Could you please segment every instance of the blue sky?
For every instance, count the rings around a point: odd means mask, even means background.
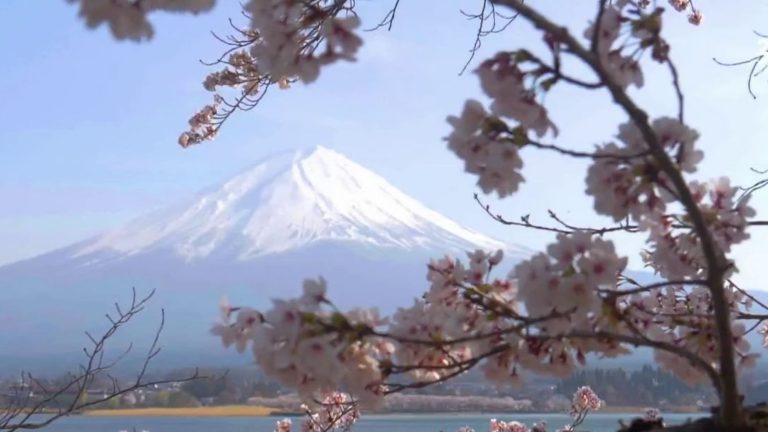
[[[200,16],[153,15],[157,35],[150,43],[115,42],[105,28],[86,31],[74,7],[63,1],[4,0],[0,5],[0,52],[4,52],[0,75],[0,156],[0,264],[26,258],[92,235],[152,209],[179,201],[208,185],[219,182],[266,155],[285,149],[317,144],[336,149],[383,176],[429,206],[466,225],[511,243],[541,248],[552,238],[532,231],[503,227],[490,220],[473,202],[474,178],[462,173],[460,161],[445,149],[446,115],[458,113],[466,97],[482,97],[473,74],[458,75],[474,38],[475,24],[461,16],[459,8],[474,12],[481,2],[461,0],[450,2],[402,1],[393,31],[368,33],[358,63],[330,66],[313,85],[271,94],[257,110],[236,116],[214,142],[183,151],[175,142],[191,113],[211,98],[200,84],[208,70],[197,61],[216,57],[222,49],[208,31],[226,32],[228,17],[238,17],[237,2],[221,1],[213,12]],[[668,11],[665,24],[682,77],[689,124],[703,133],[699,143],[706,156],[697,177],[729,176],[744,185],[758,179],[748,168],[768,168],[764,122],[768,108],[768,87],[758,79],[756,89],[765,94],[754,102],[745,91],[746,70],[717,67],[710,58],[738,59],[753,55],[758,49],[752,29],[766,31],[767,5],[751,1],[699,1],[706,20],[700,29],[686,24],[684,15]],[[606,222],[591,215],[591,203],[583,196],[585,164],[548,154],[525,150],[527,182],[519,194],[503,201],[489,200],[497,210],[512,218],[526,213],[543,222],[550,208],[577,224]],[[558,143],[583,150],[610,138],[624,118],[605,95],[562,89],[548,96],[546,103],[562,132]],[[673,114],[674,100],[665,69],[653,66],[646,69],[646,87],[635,94],[652,115]],[[766,232],[755,231],[752,243],[737,250],[744,285],[763,289],[761,267],[768,257]],[[539,45],[539,36],[520,20],[502,34],[486,39],[478,60],[503,48]],[[538,1],[545,13],[565,23],[581,34],[593,2]],[[382,17],[388,2],[358,1],[365,24]],[[643,238],[616,237],[622,251],[634,256]],[[760,215],[768,214],[768,190],[753,200]]]

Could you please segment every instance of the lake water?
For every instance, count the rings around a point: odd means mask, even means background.
[[[277,417],[93,417],[75,416],[62,419],[45,429],[46,432],[115,432],[122,431],[175,432],[273,432]],[[463,426],[469,426],[480,432],[487,432],[490,418],[522,421],[529,425],[537,421],[546,420],[550,431],[556,430],[568,422],[568,416],[555,414],[479,414],[475,415],[427,414],[417,415],[372,415],[365,417],[355,426],[354,431],[361,432],[452,432]],[[619,419],[629,420],[637,414],[608,414],[594,413],[577,430],[587,432],[613,432],[617,430]],[[664,414],[665,421],[671,424],[684,422],[700,415],[694,414]],[[300,430],[298,417],[294,422],[294,430]]]

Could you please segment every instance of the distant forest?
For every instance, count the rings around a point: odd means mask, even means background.
[[[562,394],[571,394],[580,386],[587,385],[593,388],[601,398],[611,405],[653,406],[658,407],[702,404],[706,407],[716,402],[715,393],[707,386],[691,386],[658,368],[646,365],[640,369],[628,372],[623,369],[590,369],[579,371],[556,385],[556,392]]]

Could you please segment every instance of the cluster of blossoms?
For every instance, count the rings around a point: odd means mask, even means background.
[[[573,396],[571,410],[571,415],[575,420],[583,417],[590,411],[597,411],[603,407],[604,403],[590,387],[586,386],[582,386],[577,389]]]
[[[147,18],[148,14],[155,11],[199,13],[210,10],[213,6],[216,0],[67,0],[71,3],[77,2],[80,6],[79,14],[85,21],[88,28],[95,28],[103,23],[107,23],[115,39],[128,39],[138,41],[152,38],[154,30]]]
[[[421,381],[435,381],[462,368],[476,356],[488,352],[501,339],[485,337],[501,330],[500,323],[488,319],[488,314],[493,312],[504,315],[517,313],[515,285],[506,279],[487,280],[490,270],[501,262],[502,256],[500,252],[493,254],[477,251],[469,256],[469,266],[447,257],[429,264],[428,278],[430,285],[429,291],[409,308],[401,308],[394,315],[388,332],[395,340],[396,362],[402,365],[409,365],[411,378]]]
[[[760,334],[764,335],[763,336],[763,346],[767,348],[768,348],[768,322],[764,322],[760,331]]]
[[[301,432],[320,432],[343,431],[350,430],[353,424],[359,419],[360,415],[357,404],[346,394],[338,392],[332,392],[324,397],[320,403],[320,409],[317,411],[311,409],[305,405],[301,407],[307,418],[301,423]],[[275,432],[292,432],[292,421],[289,419],[284,419],[276,422]]]
[[[341,60],[354,61],[356,52],[363,42],[353,31],[360,23],[356,15],[352,14],[341,18],[337,16],[345,7],[345,1],[328,2],[323,0],[304,2],[290,2],[282,0],[252,0],[245,4],[244,8],[251,18],[251,30],[258,32],[259,41],[251,46],[250,51],[262,71],[276,78],[297,77],[305,83],[313,82],[318,76],[320,67]],[[317,43],[325,42],[325,50],[319,49]]]
[[[584,37],[595,42],[601,64],[616,82],[626,89],[630,84],[641,88],[645,81],[637,58],[638,52],[634,51],[628,55],[623,54],[624,44],[614,47],[622,33],[622,28],[625,23],[631,22],[632,35],[642,40],[658,37],[658,32],[653,31],[654,20],[660,20],[659,14],[644,15],[642,19],[631,20],[624,16],[622,11],[632,4],[626,0],[614,1],[606,8],[599,23],[600,28],[596,30],[596,23],[591,24],[584,32]],[[662,40],[654,44],[661,47]],[[663,48],[655,48],[656,51],[663,50]],[[645,46],[651,45],[646,42]]]
[[[496,127],[504,124],[499,121],[495,121],[486,111],[480,102],[473,100],[468,100],[465,105],[460,117],[451,116],[447,119],[454,129],[447,138],[449,149],[464,161],[466,172],[478,175],[478,186],[486,193],[496,191],[501,198],[516,192],[520,184],[524,180],[519,171],[524,166],[518,152],[518,145],[502,135],[505,131]]]
[[[543,78],[543,71],[537,67],[527,70],[520,68],[525,63],[535,63],[535,59],[527,51],[501,52],[481,64],[475,71],[480,80],[482,90],[492,100],[489,113],[479,101],[467,100],[461,115],[447,117],[453,131],[446,139],[450,150],[465,162],[465,171],[479,176],[478,185],[485,193],[496,192],[502,198],[516,192],[523,178],[519,172],[523,165],[518,153],[519,147],[527,143],[525,138],[530,130],[540,137],[550,132],[557,135],[557,130],[548,116],[546,109],[536,101],[537,91],[536,83]],[[546,92],[555,81],[545,79],[539,90]],[[519,125],[514,129],[510,129],[503,119],[514,120]]]
[[[536,99],[538,94],[549,90],[563,78],[558,69],[544,65],[541,60],[526,50],[500,52],[482,63],[475,71],[479,78],[482,90],[492,100],[488,111],[479,101],[467,100],[460,116],[448,116],[448,122],[453,129],[446,139],[449,149],[465,162],[465,170],[478,176],[478,186],[486,193],[495,192],[502,198],[515,193],[524,179],[520,172],[524,164],[519,155],[519,148],[529,143],[528,137],[529,131],[541,137],[550,132],[557,136],[557,129],[549,117],[547,111]],[[649,48],[655,61],[666,61],[669,48],[660,35],[661,23],[661,11],[646,14],[632,2],[619,0],[608,5],[601,17],[599,30],[594,23],[585,30],[584,36],[595,43],[601,65],[616,83],[625,88],[631,85],[642,87],[644,80],[638,58]],[[627,126],[627,149],[631,145],[640,147],[640,151],[646,150],[637,130]],[[545,40],[555,57],[561,56],[561,43],[555,35],[547,35]],[[666,129],[676,127],[666,119],[660,119],[655,126],[661,129],[659,133],[667,133]],[[622,38],[622,44],[617,44],[626,27],[632,36],[630,40]],[[614,153],[615,145],[608,145],[599,151]],[[507,126],[507,119],[516,123],[515,127]],[[620,153],[624,157],[635,153]],[[677,142],[669,142],[672,147]],[[696,141],[694,136],[688,140]]]
[[[594,44],[602,66],[615,83],[626,89],[631,85],[641,88],[645,82],[639,60],[644,51],[650,49],[652,59],[659,62],[668,61],[669,44],[659,35],[662,27],[661,20],[663,9],[659,8],[649,13],[643,11],[649,7],[649,2],[637,2],[629,0],[616,0],[606,7],[598,23],[593,23],[584,31],[584,36]],[[702,15],[696,10],[689,19],[694,24],[701,23]],[[680,3],[689,4],[689,0],[670,0],[671,4]],[[600,29],[595,28],[599,23]],[[631,37],[625,38],[628,33]]]
[[[664,277],[674,279],[699,276],[703,274],[705,267],[705,260],[699,238],[691,229],[676,229],[675,225],[679,221],[687,222],[686,217],[666,214],[656,214],[648,223],[650,234],[649,241],[650,247],[643,257],[647,264]],[[688,185],[694,199],[706,221],[711,234],[718,247],[725,253],[730,252],[732,246],[748,239],[749,235],[746,230],[748,226],[748,219],[755,216],[755,211],[749,205],[750,195],[736,199],[739,189],[730,185],[729,179],[723,177],[709,183],[692,182]]]
[[[497,116],[514,120],[526,131],[532,131],[541,137],[551,130],[556,134],[556,129],[547,114],[546,109],[535,100],[536,93],[531,83],[526,80],[531,72],[523,72],[520,67],[520,62],[528,59],[524,50],[519,52],[500,52],[493,57],[481,63],[475,72],[478,76],[482,90],[492,101],[490,108],[491,113]]]
[[[516,192],[524,177],[519,173],[524,164],[518,153],[520,147],[526,144],[529,131],[541,137],[548,133],[557,134],[557,129],[549,118],[546,109],[536,101],[537,92],[548,91],[556,81],[552,71],[543,70],[537,59],[526,51],[499,53],[482,63],[475,71],[479,78],[482,90],[492,100],[489,113],[477,100],[467,100],[460,117],[448,116],[452,131],[446,139],[449,149],[465,162],[465,171],[478,175],[478,186],[486,193],[495,192],[503,198]],[[516,128],[510,128],[504,120],[514,120],[517,124]],[[523,64],[533,64],[534,68],[522,69]]]
[[[392,344],[378,337],[362,337],[363,333],[382,326],[383,322],[374,309],[368,310],[357,309],[344,314],[322,308],[328,302],[325,296],[326,282],[322,279],[305,281],[303,294],[299,299],[283,300],[274,300],[272,309],[263,314],[248,308],[233,308],[223,305],[222,322],[214,326],[212,332],[220,337],[225,346],[235,345],[241,352],[250,345],[257,363],[266,374],[279,380],[282,384],[298,390],[304,400],[313,400],[316,395],[344,389],[358,398],[366,406],[376,406],[383,394],[383,371],[382,362],[390,357],[394,348]]]
[[[644,420],[649,421],[655,421],[661,419],[661,414],[659,410],[655,408],[647,408],[644,413],[643,418]]]
[[[179,143],[184,147],[212,139],[219,125],[225,121],[231,113],[238,109],[247,110],[256,105],[264,95],[267,87],[276,83],[282,89],[288,88],[291,82],[298,80],[309,84],[317,78],[321,67],[342,60],[353,61],[362,41],[353,31],[361,24],[346,1],[315,0],[309,1],[262,0],[251,0],[242,6],[250,20],[249,27],[238,30],[238,35],[230,37],[227,42],[232,48],[217,62],[225,67],[208,75],[202,84],[207,91],[218,92],[224,88],[237,89],[233,100],[225,102],[221,92],[216,94],[214,106],[224,105],[223,112],[202,125],[190,124],[191,128],[180,136]]]
[[[243,94],[249,96],[253,96],[258,93],[261,74],[251,54],[246,50],[238,50],[230,54],[226,62],[228,66],[222,70],[209,74],[204,81],[203,85],[205,89],[212,92],[217,90],[220,87],[230,87],[243,86]],[[254,38],[258,38],[257,33],[247,33]]]
[[[711,293],[705,286],[697,285],[691,288],[685,286],[670,285],[643,293],[637,293],[622,300],[620,307],[628,331],[639,332],[654,341],[663,342],[690,352],[710,364],[716,364],[719,360],[718,355],[719,349],[716,326],[711,310],[712,304]],[[708,378],[701,369],[692,367],[688,360],[670,351],[655,350],[655,359],[663,367],[684,381],[692,384],[705,383]],[[746,339],[746,326],[741,322],[733,321],[731,329],[736,358],[741,369],[754,366],[759,354],[750,352],[750,345]],[[729,307],[733,316],[750,309],[752,305],[751,299],[739,291],[730,287],[727,291]]]
[[[274,432],[292,432],[292,422],[291,420],[286,418],[286,419],[279,420],[276,422],[276,426]]]
[[[692,0],[669,0],[670,5],[678,12],[682,12],[686,11],[690,9],[690,12],[688,16],[688,20],[691,24],[698,25],[703,21],[703,15],[700,10],[696,9],[693,4]]]
[[[355,310],[345,313],[322,305],[330,305],[325,295],[326,287],[324,279],[305,281],[303,296],[292,300],[275,300],[273,308],[263,314],[251,309],[223,307],[223,322],[214,327],[213,332],[221,337],[225,346],[234,345],[241,351],[250,345],[257,363],[267,374],[296,389],[305,398],[337,389],[348,391],[364,405],[377,405],[384,394],[404,388],[386,381],[391,375],[401,375],[422,386],[465,371],[485,357],[482,369],[488,378],[498,384],[518,382],[522,370],[565,377],[590,351],[612,356],[624,350],[612,341],[589,339],[569,341],[561,337],[569,332],[568,322],[580,322],[578,329],[592,329],[601,319],[600,299],[596,296],[598,287],[614,288],[619,273],[626,264],[626,259],[618,258],[611,243],[585,234],[561,237],[549,249],[550,254],[543,267],[538,267],[543,257],[536,257],[518,266],[508,278],[490,280],[490,271],[502,261],[502,252],[490,254],[479,251],[468,255],[468,265],[449,258],[433,261],[429,266],[430,289],[409,308],[401,308],[389,319],[381,319],[374,310]],[[517,303],[519,297],[531,316],[523,316]],[[519,294],[512,278],[519,278],[521,289]],[[541,298],[550,299],[550,304],[538,303]]]
[[[638,335],[688,351],[711,363],[717,363],[717,339],[709,291],[700,285],[691,290],[672,285],[626,296],[614,305],[619,275],[626,265],[626,258],[618,257],[612,243],[582,231],[572,235],[562,235],[542,253],[518,265],[507,278],[490,280],[490,271],[502,262],[502,253],[489,254],[479,251],[468,255],[468,265],[448,257],[430,262],[428,274],[430,289],[409,308],[401,308],[389,319],[379,318],[375,310],[354,310],[344,314],[334,309],[327,311],[325,280],[306,280],[302,297],[294,300],[275,300],[273,309],[263,314],[252,309],[223,307],[223,323],[213,327],[226,346],[235,345],[241,352],[250,344],[257,362],[267,374],[298,390],[305,399],[340,387],[368,406],[377,406],[384,394],[404,388],[387,382],[388,376],[403,375],[419,385],[433,383],[462,372],[482,359],[481,368],[490,381],[500,384],[519,382],[522,370],[565,377],[592,352],[610,357],[630,351],[610,338],[588,337],[604,329],[626,335]],[[690,383],[701,382],[707,375],[673,352],[656,349],[656,359],[660,364]],[[751,366],[758,355],[749,352],[743,323],[734,323],[732,331],[741,366]],[[573,415],[597,409],[601,403],[589,389],[580,389],[573,398]],[[734,314],[749,306],[749,299],[736,290],[730,290],[730,303]]]
[[[548,323],[550,332],[564,331],[573,326],[577,326],[601,311],[601,304],[598,289],[615,289],[619,275],[626,267],[627,257],[618,258],[613,243],[585,232],[578,232],[573,235],[559,234],[556,242],[548,246],[547,254],[541,253],[519,264],[515,269],[519,287],[519,297],[531,316],[543,316],[551,312],[570,313],[569,323],[559,320],[568,327],[561,329],[555,329]]]
[[[205,106],[198,112],[193,115],[189,120],[189,130],[182,133],[177,142],[184,148],[194,144],[197,144],[205,140],[213,139],[217,132],[216,122],[219,114],[221,103],[223,102],[222,98],[217,95],[214,99],[214,103]]]
[[[523,423],[515,421],[503,421],[495,419],[490,419],[490,432],[546,432],[546,422],[536,423],[530,429]]]
[[[690,12],[688,15],[688,22],[694,25],[699,25],[703,20],[703,15],[701,11],[695,8],[691,0],[668,0],[670,5],[678,12],[682,12],[686,11],[690,8]],[[651,5],[651,0],[638,0],[637,3],[640,8],[646,8]]]
[[[587,186],[586,193],[594,197],[594,207],[596,212],[609,216],[617,222],[630,217],[638,222],[643,222],[647,216],[664,213],[667,204],[676,200],[677,194],[668,178],[658,166],[658,161],[649,153],[649,146],[639,128],[633,122],[620,125],[617,137],[620,144],[610,143],[598,147],[596,152],[597,158],[588,170],[586,180]],[[703,157],[703,153],[693,147],[699,134],[675,119],[667,116],[652,121],[651,127],[659,143],[667,153],[674,156],[674,162],[682,172],[695,172],[697,164]]]
[[[324,398],[320,403],[321,410],[318,412],[311,410],[306,404],[301,407],[308,417],[302,425],[302,432],[323,432],[335,430],[348,430],[360,418],[360,413],[356,403],[350,396],[344,393],[336,392],[332,392]]]

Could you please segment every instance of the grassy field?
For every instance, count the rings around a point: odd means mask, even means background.
[[[270,414],[275,409],[258,406],[244,405],[230,405],[228,406],[194,407],[186,408],[146,408],[124,409],[104,409],[90,410],[82,413],[87,416],[182,416],[186,417],[205,416],[265,416]]]

